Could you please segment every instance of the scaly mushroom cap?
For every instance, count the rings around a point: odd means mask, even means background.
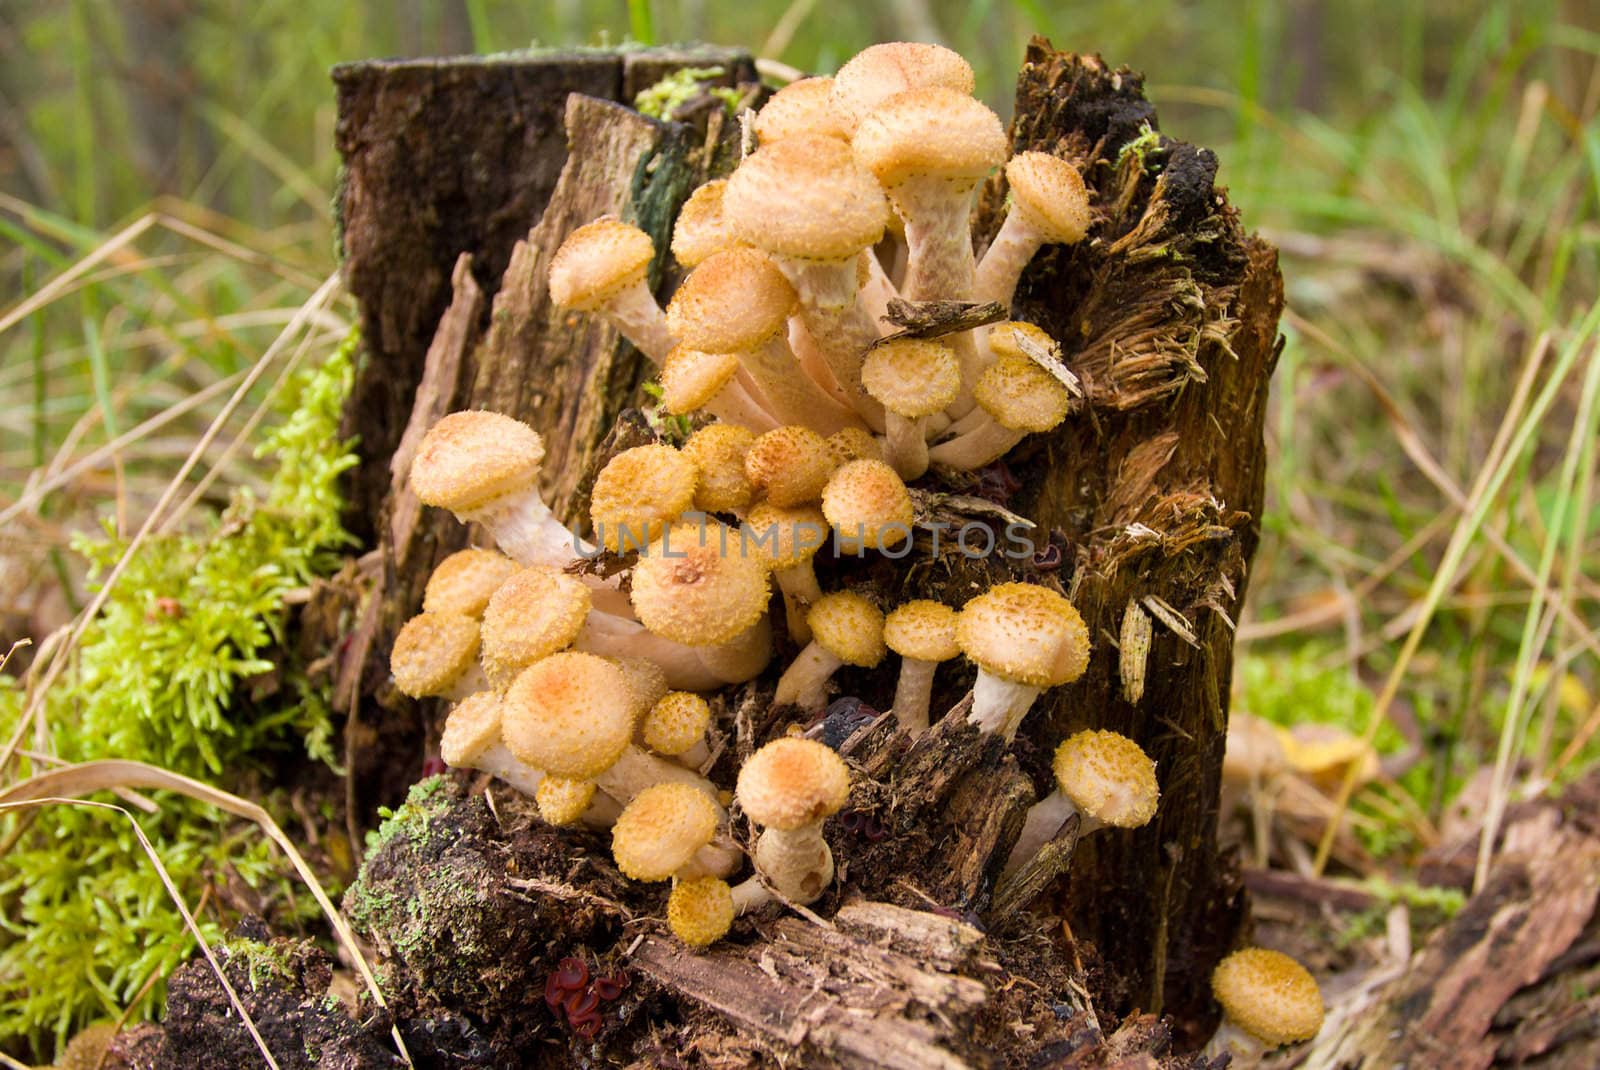
[[[746,475],[757,494],[762,494],[775,505],[791,506],[818,501],[835,467],[833,457],[824,438],[809,428],[798,425],[786,425],[768,431],[757,437],[746,454],[745,463]]]
[[[497,678],[511,674],[574,643],[593,604],[590,589],[579,579],[551,566],[535,565],[520,570],[493,592],[484,615],[482,630],[485,667]]]
[[[722,204],[727,179],[716,179],[703,184],[695,190],[681,208],[674,227],[671,246],[674,256],[683,267],[692,268],[715,253],[737,247],[740,243],[727,226],[723,214]]]
[[[582,311],[595,311],[622,290],[643,279],[655,252],[651,237],[640,229],[608,216],[580,227],[567,237],[552,259],[549,271],[549,289],[552,299],[559,307]]]
[[[613,765],[632,740],[636,713],[627,679],[620,667],[596,655],[571,651],[554,654],[522,671],[507,690],[502,708],[502,737],[515,757],[552,775],[586,779],[597,776]]]
[[[423,610],[427,612],[447,612],[481,618],[494,591],[519,568],[516,561],[494,550],[470,548],[451,554],[436,566],[425,588]]]
[[[1228,1018],[1248,1034],[1273,1047],[1309,1039],[1320,1030],[1324,1015],[1323,1001],[1315,980],[1304,967],[1288,955],[1262,948],[1246,948],[1229,955],[1215,969],[1212,976],[1213,992]]]
[[[885,616],[869,599],[852,592],[835,592],[823,596],[809,610],[806,620],[813,633],[813,639],[841,661],[858,667],[869,668],[876,666],[886,654],[884,636]]]
[[[641,730],[645,744],[655,752],[666,755],[680,755],[704,739],[711,720],[710,707],[704,698],[691,692],[671,691],[657,701],[643,719]]]
[[[695,464],[699,474],[694,503],[695,508],[707,512],[738,512],[746,508],[755,494],[745,470],[746,457],[757,436],[749,429],[735,424],[713,423],[696,430],[682,448],[682,454]]]
[[[883,238],[889,214],[888,202],[875,176],[857,163],[849,145],[837,138],[818,134],[797,134],[761,148],[744,160],[728,181],[723,207],[727,222],[739,239],[775,255],[818,261],[844,262]]]
[[[957,616],[957,639],[962,651],[985,671],[1011,681],[1037,687],[1053,687],[1076,680],[1086,669],[1089,655],[1089,640],[1086,626],[1077,611],[1065,597],[1045,587],[1020,583],[1002,583],[970,600]]]
[[[762,503],[751,509],[744,521],[744,526],[751,533],[742,545],[751,553],[761,556],[772,570],[794,568],[810,560],[827,541],[828,523],[820,509],[814,506],[778,507],[769,502]]]
[[[1056,360],[1062,359],[1059,343],[1043,329],[1033,324],[1021,321],[1009,321],[994,325],[988,337],[988,345],[997,356],[1031,359],[1021,346],[1019,339],[1023,339]]]
[[[941,343],[924,339],[904,338],[889,341],[875,347],[866,354],[861,367],[861,383],[868,393],[890,411],[909,420],[930,415],[946,408],[958,394],[961,380],[959,363],[953,351]]]
[[[736,913],[730,886],[722,879],[709,876],[676,882],[669,896],[667,907],[667,921],[672,932],[687,946],[698,948],[707,946],[724,936],[730,929]]]
[[[833,459],[835,467],[857,460],[867,459],[880,461],[884,459],[882,442],[865,429],[850,427],[842,429],[827,437],[826,442]]]
[[[735,353],[751,351],[781,331],[797,301],[796,292],[767,253],[752,248],[736,248],[713,254],[692,270],[672,298],[666,312],[668,330],[684,344],[706,352]]]
[[[1071,244],[1082,240],[1091,223],[1088,194],[1078,170],[1069,162],[1042,152],[1029,151],[1017,154],[1006,165],[1006,175],[1012,198],[1013,210],[1021,210],[1027,219],[1050,243]]]
[[[953,50],[934,44],[891,42],[869,46],[842,66],[834,77],[831,104],[840,124],[850,134],[886,99],[913,87],[937,86],[962,94],[971,94],[976,83],[970,63]]]
[[[756,623],[769,608],[768,570],[759,559],[739,553],[739,533],[709,518],[704,525],[684,523],[670,527],[661,541],[651,544],[633,569],[630,597],[638,618],[652,634],[694,647],[726,644]]]
[[[454,706],[448,715],[440,742],[440,756],[449,767],[470,768],[487,751],[501,742],[501,711],[500,698],[494,691],[481,691],[470,696]]]
[[[630,703],[636,721],[645,716],[651,708],[670,691],[665,671],[656,663],[648,658],[639,656],[617,656],[609,659],[623,671],[628,686]]]
[[[920,599],[902,604],[885,617],[883,639],[888,648],[905,658],[922,661],[941,662],[955,657],[961,651],[956,638],[957,612],[950,607],[930,600]]]
[[[469,670],[478,657],[480,646],[480,626],[477,620],[461,614],[424,612],[408,620],[396,638],[391,651],[391,671],[397,687],[405,694],[417,698],[439,694],[447,690]]]
[[[524,491],[536,483],[544,456],[543,440],[531,427],[510,417],[488,411],[474,410],[451,413],[434,424],[424,436],[410,468],[410,486],[423,503],[457,512],[480,508],[508,495]]]
[[[903,481],[891,466],[882,461],[858,460],[840,467],[829,480],[823,492],[821,503],[824,515],[837,532],[841,545],[852,549],[858,545],[868,548],[891,548],[908,539],[914,515],[909,493]]]
[[[848,800],[850,789],[849,770],[837,753],[821,742],[796,736],[776,739],[764,745],[748,758],[738,773],[736,792],[739,803],[751,820],[762,826],[784,830],[793,830],[826,818],[841,809]]]
[[[540,780],[535,796],[541,817],[546,823],[557,826],[569,825],[577,821],[589,806],[596,792],[596,784],[591,780],[552,776],[547,775]]]
[[[757,137],[763,147],[785,138],[803,134],[828,136],[848,142],[850,131],[840,122],[830,103],[834,81],[827,77],[811,77],[797,80],[778,90],[756,114],[754,124]]]
[[[1142,827],[1154,816],[1160,798],[1154,763],[1135,742],[1116,732],[1103,730],[1084,730],[1070,737],[1059,745],[1053,758],[1053,770],[1060,790],[1079,810],[1103,824],[1123,828]]]
[[[662,405],[669,413],[686,414],[706,406],[740,369],[737,354],[717,354],[707,353],[680,345],[673,348],[666,357],[659,372],[659,380],[662,391]]]
[[[963,93],[937,87],[912,89],[885,100],[858,128],[852,144],[856,157],[889,190],[915,177],[940,178],[959,188],[974,185],[1006,159],[1007,143],[999,118],[982,103]]]
[[[668,445],[646,445],[625,450],[613,457],[597,476],[591,495],[591,518],[598,538],[613,552],[639,548],[657,539],[664,529],[692,506],[698,477],[695,464]]]
[[[689,863],[699,849],[707,845],[715,834],[719,818],[717,805],[706,792],[690,784],[671,782],[647,787],[632,799],[617,818],[612,830],[612,854],[619,870],[630,879],[644,881],[665,880]]]
[[[1001,356],[980,375],[974,388],[974,398],[995,421],[1008,430],[1033,433],[1051,430],[1064,419],[1071,399],[1065,387],[1047,371],[1025,356]]]

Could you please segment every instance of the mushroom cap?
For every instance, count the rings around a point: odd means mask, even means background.
[[[696,188],[680,209],[674,228],[671,244],[673,255],[684,268],[692,268],[715,253],[736,247],[740,244],[724,220],[722,205],[727,179],[714,179]]]
[[[541,817],[546,823],[556,826],[569,825],[578,820],[591,803],[596,792],[596,783],[591,780],[546,775],[540,780],[535,796]]]
[[[1077,733],[1061,743],[1055,751],[1053,769],[1059,789],[1080,811],[1103,824],[1123,828],[1134,828],[1144,826],[1155,815],[1160,795],[1155,772],[1155,764],[1134,741],[1116,732],[1104,730],[1085,730]]]
[[[630,701],[636,721],[644,716],[670,690],[664,669],[651,659],[645,657],[624,655],[609,659],[623,671],[629,690]]]
[[[990,349],[999,357],[1013,357],[1028,358],[1029,354],[1021,348],[1018,339],[1022,338],[1058,361],[1062,359],[1060,344],[1047,332],[1033,324],[1022,321],[1007,321],[994,325],[987,338]]]
[[[812,505],[781,507],[768,502],[757,504],[746,516],[743,527],[749,531],[741,546],[747,551],[760,557],[774,570],[793,568],[809,562],[827,541],[828,523],[820,509]]]
[[[506,496],[524,491],[536,485],[544,455],[543,439],[531,427],[510,417],[488,411],[470,410],[447,414],[426,432],[413,459],[409,478],[411,488],[423,503],[457,512],[479,508]]]
[[[957,639],[964,653],[983,670],[1002,678],[1035,687],[1053,687],[1076,680],[1086,669],[1089,656],[1089,636],[1080,614],[1064,596],[1046,587],[1021,583],[1000,583],[969,601],[957,616]]]
[[[501,742],[501,709],[500,698],[493,690],[477,692],[455,705],[448,714],[440,742],[440,756],[447,765],[458,768],[471,768],[483,754]]]
[[[480,626],[478,620],[461,614],[424,612],[407,621],[395,639],[391,652],[390,667],[396,686],[404,693],[416,699],[445,692],[466,673],[477,659],[480,648]]]
[[[518,564],[506,555],[493,550],[468,548],[449,555],[435,567],[424,590],[423,611],[456,613],[467,616],[481,618],[494,591],[519,568]]]
[[[769,256],[760,250],[742,247],[725,250],[709,256],[691,271],[670,301],[666,313],[668,330],[684,344],[706,352],[735,353],[751,351],[783,330],[798,298],[792,286]]]
[[[950,607],[935,601],[920,599],[906,602],[889,613],[885,619],[883,637],[888,648],[905,658],[922,661],[941,662],[955,657],[961,652],[956,637],[957,612]]]
[[[910,419],[928,416],[945,408],[955,399],[960,389],[961,377],[959,363],[953,350],[938,342],[914,337],[888,341],[871,349],[864,357],[861,368],[862,385],[871,396],[897,415]]]
[[[566,238],[552,259],[549,271],[549,291],[556,306],[581,311],[594,311],[628,286],[643,280],[655,253],[652,239],[643,230],[606,215],[575,230]]]
[[[862,428],[846,427],[827,437],[826,442],[836,467],[858,459],[884,460],[883,445],[881,440]]]
[[[1083,239],[1092,221],[1087,191],[1077,168],[1067,161],[1043,152],[1031,151],[1016,154],[1006,165],[1006,175],[1012,196],[1013,210],[1022,210],[1028,222],[1044,235],[1048,243],[1071,244]]]
[[[520,570],[493,592],[485,612],[482,627],[484,663],[493,676],[504,677],[572,645],[581,630],[593,604],[590,589],[579,579],[549,565],[533,565]]]
[[[821,501],[823,513],[835,530],[841,547],[852,550],[858,547],[887,548],[897,546],[908,538],[915,517],[909,493],[903,480],[887,462],[873,460],[857,460],[841,466],[827,482]]]
[[[1241,1029],[1271,1047],[1310,1039],[1320,1030],[1324,1015],[1323,1001],[1315,980],[1303,966],[1288,955],[1264,948],[1244,948],[1226,957],[1212,973],[1212,989],[1226,1016]]]
[[[745,761],[737,777],[736,795],[743,810],[756,824],[782,830],[793,830],[822,820],[840,810],[848,800],[850,789],[849,769],[836,752],[819,741],[794,736],[776,739],[764,745]]]
[[[820,134],[797,134],[763,146],[744,160],[730,178],[723,204],[726,221],[740,240],[779,256],[826,262],[843,262],[882,239],[889,215],[888,201],[873,174],[857,163],[847,142]]]
[[[682,754],[704,739],[711,720],[710,707],[704,698],[691,692],[670,691],[653,705],[642,721],[641,730],[645,744],[656,753],[673,756]]]
[[[748,506],[754,495],[754,489],[746,473],[745,462],[749,450],[756,440],[756,433],[737,424],[713,423],[695,430],[680,451],[696,465],[699,475],[694,502],[695,508],[707,512],[740,512]]]
[[[955,191],[974,186],[1005,160],[1008,146],[999,118],[981,102],[963,93],[936,87],[910,89],[885,100],[858,127],[852,145],[856,157],[889,190],[913,178],[935,178],[950,183]]]
[[[1026,356],[1000,356],[979,377],[974,388],[974,399],[1000,425],[1012,431],[1035,433],[1051,430],[1064,419],[1070,403],[1070,396],[1065,387],[1043,368]]]
[[[976,83],[970,63],[956,52],[939,45],[890,41],[868,47],[843,65],[833,79],[831,102],[839,123],[849,134],[887,98],[917,86],[939,86],[958,93],[971,94]]]
[[[731,888],[722,878],[708,876],[677,881],[670,892],[666,910],[669,928],[687,946],[698,948],[710,945],[728,933],[736,914]]]
[[[835,468],[833,456],[824,438],[810,428],[799,425],[785,425],[762,433],[750,446],[745,459],[745,472],[753,488],[777,506],[793,506],[818,500]]]
[[[515,757],[550,774],[576,778],[594,778],[615,763],[633,738],[636,711],[627,679],[617,664],[588,653],[567,651],[554,654],[524,669],[507,689],[502,709],[502,737]]]
[[[687,783],[669,782],[649,786],[632,799],[617,818],[612,830],[612,853],[619,870],[632,880],[655,881],[667,879],[690,862],[698,850],[710,843],[715,834],[720,816],[717,805],[704,790]]]
[[[1241,710],[1234,710],[1229,713],[1222,770],[1224,783],[1244,783],[1271,778],[1290,767],[1284,740],[1285,733],[1279,726]]]
[[[867,668],[876,666],[886,654],[884,636],[885,617],[881,610],[864,596],[852,592],[842,591],[824,595],[814,603],[807,614],[806,621],[813,634],[813,640],[846,664]]]
[[[591,491],[590,515],[598,539],[612,552],[638,549],[658,538],[666,526],[692,507],[699,472],[693,462],[671,447],[654,443],[625,450],[613,457],[600,472]]]
[[[740,367],[737,355],[730,353],[717,354],[707,353],[680,345],[673,348],[666,356],[659,372],[659,380],[662,391],[662,405],[669,413],[686,414],[703,407],[711,401],[735,375]]]
[[[630,596],[639,621],[655,635],[690,646],[710,646],[729,642],[756,623],[767,612],[769,596],[767,568],[759,559],[739,553],[739,534],[709,517],[702,524],[675,524],[643,553],[634,568]]]
[[[830,103],[835,82],[830,77],[810,77],[796,80],[778,90],[756,114],[754,124],[757,137],[763,147],[785,138],[804,134],[828,136],[847,142],[851,132],[840,122]]]

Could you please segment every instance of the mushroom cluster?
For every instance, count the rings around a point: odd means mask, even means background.
[[[754,146],[731,174],[694,190],[677,218],[670,251],[686,274],[663,309],[646,280],[658,250],[645,231],[609,216],[576,228],[551,260],[548,291],[559,308],[602,317],[656,366],[662,407],[696,428],[679,447],[664,441],[616,452],[593,479],[587,540],[562,525],[540,495],[543,440],[513,417],[478,410],[449,414],[425,434],[409,474],[418,499],[478,525],[499,550],[468,550],[441,563],[421,614],[404,627],[391,661],[395,685],[408,694],[453,699],[441,750],[448,765],[481,769],[535,799],[545,821],[611,830],[615,867],[632,881],[671,882],[666,920],[685,945],[701,948],[723,937],[739,915],[771,903],[799,906],[819,901],[836,877],[824,825],[851,797],[852,769],[826,742],[785,734],[746,757],[732,785],[710,779],[728,736],[721,691],[760,678],[781,652],[771,703],[819,716],[844,667],[873,668],[898,655],[893,720],[909,736],[929,731],[938,665],[964,655],[978,670],[966,721],[1010,743],[1041,692],[1077,681],[1091,657],[1087,626],[1051,576],[993,586],[956,607],[922,599],[886,606],[870,589],[824,590],[815,563],[845,556],[905,557],[919,519],[909,480],[936,489],[994,464],[1030,435],[1053,430],[1074,411],[1075,382],[1057,342],[1036,325],[1010,321],[924,337],[896,329],[886,315],[892,301],[1011,304],[1021,273],[1041,246],[1088,240],[1096,220],[1075,160],[1038,151],[1012,155],[999,118],[974,97],[971,66],[942,46],[897,43],[868,47],[831,78],[807,78],[784,87],[753,117]],[[1034,807],[1006,870],[1022,867],[1076,817],[1080,832],[1148,823],[1159,799],[1155,764],[1131,741],[1113,732],[1082,732],[1061,743],[1054,766],[1059,787]],[[1012,195],[1004,222],[986,250],[974,251],[970,228],[976,189],[1002,167]],[[579,567],[602,554],[617,568]],[[747,852],[741,820],[759,830]]]

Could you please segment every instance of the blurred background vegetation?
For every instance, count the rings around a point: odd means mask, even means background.
[[[186,458],[197,463],[162,529],[196,530],[246,490],[269,497],[276,463],[252,449],[283,376],[266,374],[203,442],[226,400],[337,264],[331,197],[337,175],[330,65],[361,57],[700,40],[739,46],[798,71],[828,72],[864,45],[883,39],[943,40],[972,60],[980,94],[1005,117],[1015,69],[1030,33],[1143,70],[1166,132],[1216,149],[1234,204],[1285,253],[1287,344],[1273,389],[1268,515],[1241,630],[1238,708],[1288,726],[1322,722],[1369,735],[1384,756],[1380,775],[1357,796],[1358,838],[1338,858],[1359,873],[1403,863],[1450,831],[1452,817],[1567,778],[1600,756],[1600,487],[1596,486],[1600,368],[1593,346],[1600,277],[1600,13],[1586,0],[1340,0],[1077,0],[898,0],[845,6],[808,0],[386,0],[5,0],[0,26],[0,656],[13,638],[49,636],[94,594],[73,534],[137,530]],[[337,295],[296,321],[327,352],[355,317]],[[137,970],[91,991],[104,1013],[150,989]],[[18,940],[25,930],[0,883],[1,923]],[[89,1004],[62,1013],[75,1024],[96,1012]],[[41,1016],[29,1028],[64,1031]]]

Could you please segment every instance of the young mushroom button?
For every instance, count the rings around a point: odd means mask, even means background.
[[[590,514],[597,540],[614,553],[641,550],[659,538],[664,529],[692,507],[699,474],[693,462],[672,447],[652,444],[627,449],[614,456],[597,475],[591,494]]]
[[[519,569],[517,563],[505,555],[492,550],[469,548],[449,555],[435,567],[425,588],[423,606],[424,612],[450,612],[481,619],[493,592]]]
[[[901,656],[902,662],[893,704],[893,711],[901,730],[915,735],[928,728],[932,686],[937,665],[958,655],[961,650],[956,640],[957,613],[948,606],[929,600],[913,600],[898,607],[886,616],[883,635],[886,646]]]
[[[730,929],[736,913],[732,890],[725,880],[714,877],[701,877],[676,881],[669,896],[667,907],[667,920],[672,932],[686,945],[693,948],[705,947],[723,937]]]
[[[1224,1025],[1205,1050],[1209,1057],[1227,1052],[1248,1056],[1312,1038],[1322,1027],[1325,1006],[1315,981],[1304,967],[1288,955],[1262,948],[1248,948],[1232,953],[1217,966],[1212,975],[1213,992],[1224,1011]]]
[[[739,534],[715,520],[697,524],[684,523],[673,526],[643,553],[633,571],[630,598],[641,623],[655,635],[691,646],[713,646],[734,641],[765,617],[769,596],[768,571],[759,559],[739,552]]]
[[[850,133],[830,104],[835,81],[827,77],[812,77],[797,80],[778,90],[756,114],[754,124],[757,137],[762,147],[798,134],[824,135],[848,142]]]
[[[823,822],[847,803],[851,786],[848,768],[834,751],[818,741],[787,736],[764,745],[747,760],[739,772],[736,794],[740,805],[753,822],[765,827],[756,846],[755,861],[759,873],[782,897],[803,905],[817,900],[834,878],[833,857],[822,835]],[[761,898],[742,888],[736,891],[736,904],[747,908]]]
[[[835,531],[839,548],[846,552],[859,554],[864,549],[892,550],[909,540],[914,517],[912,502],[904,482],[889,464],[881,461],[859,460],[840,467],[829,480],[822,494],[822,511]]]
[[[887,98],[916,86],[937,86],[962,94],[971,94],[976,86],[974,72],[963,56],[948,48],[933,44],[898,42],[888,42],[869,46],[845,63],[833,78],[831,108],[847,137],[853,134],[860,122],[873,112]]]
[[[1052,763],[1056,788],[1031,808],[1003,871],[1009,874],[1035,856],[1075,812],[1080,818],[1079,837],[1105,827],[1136,828],[1149,823],[1156,811],[1160,795],[1154,763],[1134,741],[1111,730],[1084,730],[1059,744]]]
[[[863,361],[861,373],[863,386],[886,410],[886,457],[900,476],[907,481],[921,476],[928,468],[928,450],[925,432],[928,418],[945,409],[956,399],[961,383],[961,371],[954,351],[940,343],[922,339],[908,338],[888,341],[872,349]]]
[[[545,779],[543,771],[518,759],[505,746],[502,739],[501,698],[492,691],[483,691],[468,697],[450,710],[440,742],[440,756],[449,767],[477,769],[502,779],[527,796],[534,797]]]
[[[489,600],[482,626],[484,663],[491,677],[504,684],[524,668],[573,644],[591,611],[592,597],[589,588],[576,578],[550,566],[535,565],[522,570],[503,583]]]
[[[479,662],[480,626],[477,620],[460,614],[424,612],[408,620],[397,636],[391,650],[390,667],[397,689],[413,698],[438,697],[458,700],[489,687],[489,682]]]
[[[1006,582],[970,600],[957,616],[957,639],[965,655],[979,667],[969,721],[985,732],[1000,733],[1007,742],[1013,739],[1022,720],[1041,691],[1079,679],[1087,666],[1089,654],[1088,630],[1079,614],[1065,597],[1043,586]]]
[[[887,653],[883,638],[884,617],[881,611],[863,596],[850,592],[834,592],[819,599],[809,612],[807,619],[812,635],[811,640],[778,681],[773,700],[776,705],[794,704],[809,710],[821,710],[826,704],[826,685],[833,673],[846,664],[868,668],[876,666]]]
[[[745,456],[745,473],[754,491],[775,506],[788,507],[818,501],[836,466],[826,439],[806,426],[787,425],[762,434],[752,444]]]
[[[734,871],[742,857],[737,850],[713,844],[723,812],[705,792],[683,783],[661,783],[642,790],[626,805],[612,829],[612,853],[619,870],[633,881],[661,881],[676,876],[688,878],[710,875],[722,877]]]
[[[757,436],[748,428],[731,424],[715,423],[700,428],[692,433],[682,448],[682,453],[694,463],[699,474],[693,506],[700,511],[743,515],[756,492],[745,470],[746,457]]]

